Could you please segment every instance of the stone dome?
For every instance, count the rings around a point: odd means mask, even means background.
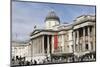
[[[45,21],[48,20],[52,20],[52,19],[60,21],[59,17],[58,17],[54,11],[53,11],[49,12],[49,13],[46,17]]]

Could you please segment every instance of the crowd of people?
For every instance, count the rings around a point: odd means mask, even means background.
[[[17,56],[12,58],[12,63],[11,61],[13,67],[14,66],[27,66],[41,64],[45,64],[52,63],[56,63],[69,62],[67,63],[72,62],[78,62],[91,61],[95,61],[96,59],[96,54],[94,53],[95,54],[91,53],[89,54],[87,54],[83,56],[78,58],[79,57],[75,56],[70,57],[72,56],[68,57],[52,57],[51,59],[48,57],[42,57],[44,56],[40,57],[35,57],[35,58],[30,60],[30,61],[25,58],[27,57],[23,57],[19,56],[21,57]]]
[[[31,61],[26,60],[26,58],[25,57],[21,57],[20,55],[20,57],[16,56],[16,58],[12,58],[12,66],[20,66],[27,65],[25,66],[33,65],[42,64],[49,63],[51,61],[47,59],[49,58],[48,57],[44,59],[39,59],[29,60]]]

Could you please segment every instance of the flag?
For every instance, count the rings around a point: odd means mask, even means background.
[[[36,29],[36,25],[35,24],[34,29]]]
[[[55,35],[54,36],[54,48],[57,49],[58,47],[58,38],[57,34]]]

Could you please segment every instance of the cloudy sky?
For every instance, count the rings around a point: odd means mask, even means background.
[[[57,4],[41,3],[28,2],[12,1],[12,2],[12,40],[17,40],[24,41],[29,39],[29,34],[33,31],[35,24],[39,29],[40,27],[40,29],[45,27],[45,21],[44,23],[45,18],[51,10],[54,10],[59,17],[61,21],[60,23],[65,23],[63,22],[72,23],[75,18],[81,15],[85,15],[83,14],[88,15],[86,14],[90,15],[93,14],[91,15],[95,14],[95,7],[93,6],[75,5],[66,4]]]

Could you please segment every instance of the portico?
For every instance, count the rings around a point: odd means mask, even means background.
[[[74,44],[73,42],[74,46],[74,54],[78,57],[80,57],[88,53],[95,52],[95,43],[94,45],[95,41],[94,42],[95,34],[94,36],[95,32],[95,22],[93,21],[87,21],[85,22],[81,21],[81,23],[76,23],[73,28],[73,36]]]

